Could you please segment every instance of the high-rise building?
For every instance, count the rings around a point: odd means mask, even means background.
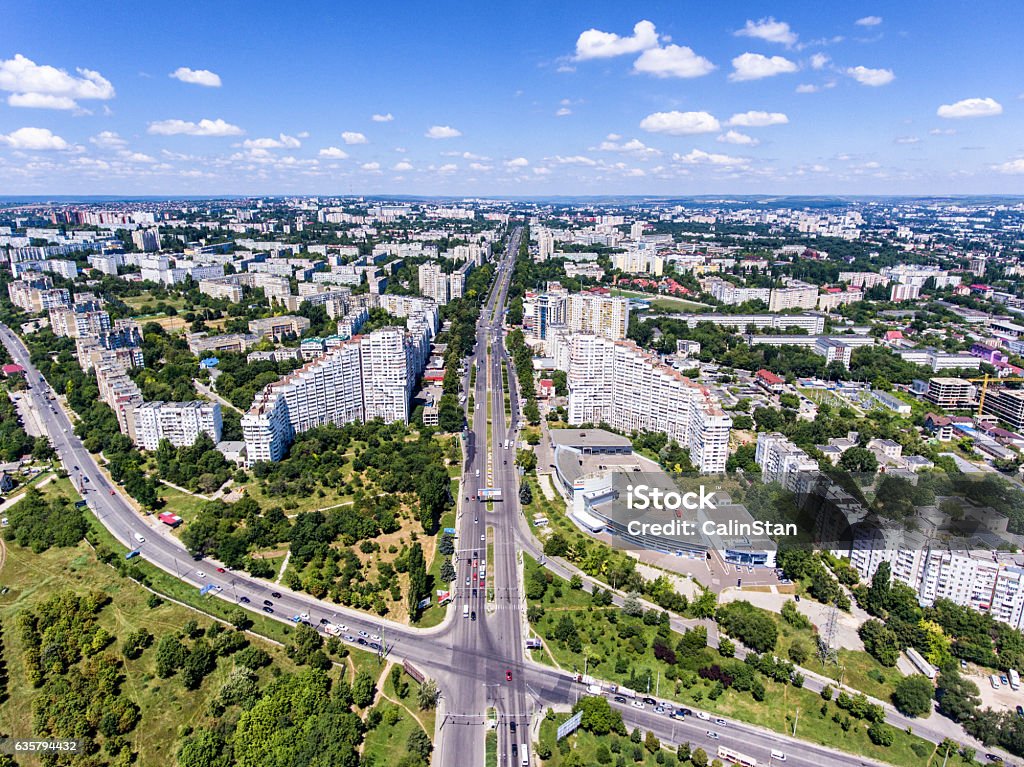
[[[159,230],[155,228],[150,229],[139,229],[132,232],[132,240],[136,248],[142,251],[151,252],[159,250],[160,244]]]
[[[960,409],[970,407],[974,401],[976,389],[969,381],[963,379],[944,377],[929,378],[927,391],[923,397],[929,402],[945,409]]]
[[[770,312],[778,312],[794,308],[813,309],[817,306],[818,290],[816,286],[793,280],[785,287],[771,289],[768,308]]]
[[[762,478],[764,482],[777,482],[789,491],[798,492],[810,486],[811,479],[818,471],[818,463],[810,458],[805,451],[798,447],[783,435],[778,433],[760,433],[758,437],[754,461],[762,468]]]
[[[176,447],[191,446],[201,434],[207,434],[215,444],[220,441],[222,430],[222,418],[219,404],[196,400],[185,402],[166,402],[156,401],[140,403],[135,409],[135,441],[143,449],[155,451],[161,440],[167,440]]]
[[[440,305],[447,304],[451,297],[448,275],[444,273],[440,264],[435,262],[427,262],[419,265],[418,270],[419,287],[421,295],[431,298]]]
[[[705,474],[725,471],[731,419],[721,411],[709,390],[691,381],[630,341],[618,341],[591,334],[572,335],[568,378],[569,390],[569,420],[570,424],[605,423],[623,432],[640,431],[661,432],[690,450],[691,461]]]
[[[1003,389],[998,391],[987,393],[983,406],[983,413],[995,416],[1017,431],[1024,429],[1024,390],[1017,390]]]
[[[592,293],[579,293],[568,296],[568,309],[565,321],[571,332],[590,333],[615,340],[626,339],[629,323],[629,298],[609,296]]]

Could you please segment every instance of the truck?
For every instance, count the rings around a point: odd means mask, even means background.
[[[592,695],[599,695],[603,694],[603,688],[598,684],[590,684],[587,688],[587,692]]]
[[[1016,669],[1009,669],[1008,674],[1009,684],[1012,690],[1016,691],[1020,689],[1020,675]]]
[[[937,669],[931,664],[914,648],[908,648],[906,652],[908,657],[920,672],[930,679],[934,679],[937,674]]]

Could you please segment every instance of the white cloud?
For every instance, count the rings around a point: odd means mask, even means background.
[[[24,127],[5,135],[0,134],[0,143],[4,143],[14,149],[35,150],[65,150],[70,146],[63,138],[52,133],[48,128]]]
[[[878,16],[870,15],[861,18],[856,21],[855,24],[860,26],[871,27],[879,25],[882,23],[883,19]]]
[[[511,160],[505,162],[505,166],[512,168],[520,168],[525,167],[529,165],[529,161],[524,157],[518,157]]]
[[[822,70],[829,62],[831,58],[827,55],[821,52],[813,54],[810,58],[810,64],[813,70]]]
[[[458,170],[458,166],[456,164],[448,163],[449,164],[444,164],[437,168],[437,172],[444,174],[448,174],[456,172]]]
[[[468,167],[472,170],[477,171],[488,171],[492,169],[492,166],[484,164],[477,162],[471,162]]]
[[[796,93],[803,94],[811,93],[815,93],[819,91],[820,87],[816,85],[812,84],[799,84],[796,88]]]
[[[708,112],[700,111],[682,112],[673,110],[668,112],[658,112],[650,114],[641,121],[640,126],[644,130],[655,133],[664,133],[672,135],[683,135],[716,132],[720,129],[720,122]]]
[[[242,146],[247,149],[265,149],[288,148],[297,148],[301,146],[301,142],[297,138],[281,133],[277,139],[270,137],[246,140],[242,142]]]
[[[673,155],[673,160],[687,164],[703,164],[723,166],[743,166],[749,163],[745,158],[713,153],[709,153],[695,148],[685,155],[682,155],[677,153]]]
[[[90,138],[89,142],[101,148],[112,149],[117,149],[122,148],[128,143],[115,132],[111,131],[102,131],[102,132]]]
[[[68,109],[67,100],[87,99],[108,100],[115,96],[114,86],[99,73],[85,68],[77,68],[78,78],[63,70],[47,65],[39,65],[20,54],[15,54],[14,59],[0,60],[0,90],[21,94],[21,104],[9,103],[13,106],[40,106],[49,101],[45,108]],[[38,99],[40,95],[55,97],[61,100]]]
[[[360,168],[365,171],[380,171],[380,164],[377,162],[367,162],[360,165]]]
[[[734,130],[730,130],[725,133],[720,135],[716,138],[719,142],[740,145],[754,146],[758,144],[758,140],[750,136]]]
[[[187,67],[180,67],[173,72],[169,76],[182,82],[207,87],[221,87],[221,78],[216,73],[204,69],[194,70]]]
[[[12,107],[69,110],[77,109],[78,105],[75,100],[67,96],[59,96],[50,94],[34,93],[13,93],[8,97],[7,104]]]
[[[394,120],[393,116],[390,112],[382,114],[373,114],[371,118],[374,122],[389,122]]]
[[[851,67],[846,69],[845,73],[863,85],[875,87],[883,86],[892,82],[896,78],[892,70],[879,68],[875,69],[869,68],[862,66]]]
[[[797,71],[798,67],[794,62],[781,56],[767,57],[760,54],[746,52],[732,59],[734,70],[729,76],[730,81],[747,81],[761,79],[785,73],[791,73]]]
[[[744,28],[736,31],[735,35],[755,38],[791,46],[796,42],[798,36],[791,29],[788,23],[775,20],[772,16],[755,22],[751,20],[747,20]]]
[[[343,150],[335,146],[331,146],[319,150],[319,156],[331,159],[346,159],[349,155]]]
[[[575,59],[580,60],[606,58],[635,53],[658,46],[659,38],[653,22],[642,20],[635,24],[632,36],[623,37],[615,33],[604,32],[593,28],[580,33],[577,41]]]
[[[309,138],[310,134],[309,131],[301,131],[296,134],[296,136],[300,139],[304,139]]]
[[[728,121],[727,125],[746,127],[764,127],[776,125],[788,124],[788,117],[784,113],[760,111],[753,110],[748,112],[734,114]]]
[[[957,130],[953,128],[942,129],[938,128],[934,128],[929,131],[929,134],[935,136],[942,136],[955,135],[957,134]]]
[[[676,77],[681,78],[693,78],[707,75],[716,68],[709,60],[697,54],[691,48],[684,46],[668,45],[662,48],[652,48],[644,51],[634,64],[633,71],[653,75],[660,78]]]
[[[556,111],[555,116],[560,117],[568,116],[572,114],[572,110],[566,107],[561,107]]]
[[[1024,174],[1024,158],[1018,158],[993,166],[994,170],[1000,173],[1017,175]]]
[[[425,137],[433,139],[444,139],[460,137],[463,134],[458,130],[450,126],[442,125],[436,125],[429,128],[425,135]]]
[[[954,119],[993,116],[1001,114],[1003,109],[1000,103],[991,98],[969,98],[950,104],[941,105],[936,112],[939,117]]]
[[[151,156],[138,152],[129,152],[131,151],[122,153],[121,157],[125,160],[131,162],[145,163],[148,164],[157,162],[156,159]]]
[[[414,166],[410,163],[406,161],[400,161],[393,166],[393,170],[401,172],[410,171],[414,169]]]
[[[345,131],[340,135],[345,144],[350,145],[356,145],[369,143],[366,137],[363,133],[352,131]]]
[[[580,155],[570,156],[560,156],[556,155],[550,160],[561,165],[574,165],[593,166],[598,165],[596,161],[588,157]]]
[[[175,135],[182,134],[196,136],[206,136],[219,137],[239,135],[245,132],[240,128],[219,118],[214,120],[202,119],[198,123],[176,119],[151,122],[148,129],[149,133],[159,135]]]
[[[543,167],[536,167],[531,170],[535,175],[542,176],[549,175],[551,172],[549,168]]]
[[[910,145],[919,143],[921,139],[916,136],[902,136],[898,137],[894,140],[896,144]]]

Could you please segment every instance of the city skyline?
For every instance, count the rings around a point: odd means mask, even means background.
[[[533,2],[486,13],[470,6],[442,14],[369,7],[340,10],[321,5],[293,17],[227,4],[211,10],[147,5],[128,18],[109,5],[61,8],[61,25],[45,25],[26,7],[8,9],[8,42],[0,50],[0,194],[376,194],[541,196],[611,194],[1010,194],[1024,192],[1023,93],[1016,77],[1015,9],[993,5],[967,13],[959,2],[936,2],[925,16],[889,2],[857,3],[839,13],[780,2],[729,9],[650,3],[626,9],[604,4],[554,12]]]

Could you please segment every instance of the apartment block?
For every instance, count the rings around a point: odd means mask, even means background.
[[[662,432],[690,451],[691,460],[705,474],[725,471],[731,420],[720,409],[707,389],[694,383],[660,361],[657,356],[643,350],[630,341],[618,341],[591,334],[580,333],[572,335],[568,378],[569,390],[569,420],[570,424],[605,423],[623,432],[640,431]]]
[[[221,298],[226,299],[233,303],[241,303],[243,296],[243,291],[237,277],[233,275],[229,276],[209,279],[201,279],[199,282],[199,291],[204,294],[214,298]]]
[[[983,406],[983,413],[995,416],[1016,431],[1024,430],[1024,390],[1001,389],[1001,390],[987,392]]]
[[[55,335],[62,337],[77,338],[90,335],[97,336],[111,330],[112,326],[109,314],[105,311],[91,309],[89,304],[83,306],[76,303],[74,306],[51,309],[49,313],[50,325]]]
[[[976,389],[972,383],[963,379],[944,377],[937,377],[928,380],[927,390],[924,396],[925,400],[939,407],[946,409],[962,409],[971,407],[976,398]]]
[[[785,310],[797,308],[802,309],[815,309],[818,299],[818,290],[816,286],[793,280],[785,287],[771,289],[768,305],[769,312],[780,312]]]
[[[258,336],[271,338],[276,341],[280,341],[290,338],[297,338],[310,327],[310,321],[305,317],[293,315],[285,315],[263,319],[251,320],[248,324],[249,332]]]
[[[763,433],[758,435],[755,460],[762,470],[762,478],[765,483],[777,482],[791,492],[800,492],[807,488],[812,478],[818,471],[818,463],[810,458],[805,451],[798,447],[783,435],[778,433]]]
[[[140,448],[152,451],[156,450],[161,440],[167,440],[176,447],[191,446],[202,433],[208,435],[214,443],[221,441],[222,421],[220,404],[196,400],[187,402],[164,402],[160,401],[144,402],[135,408],[135,418],[136,442]]]
[[[588,333],[616,340],[626,339],[629,323],[629,298],[608,296],[592,293],[569,294],[565,321],[571,332]]]
[[[7,286],[9,297],[12,303],[26,313],[36,314],[71,305],[71,297],[69,291],[65,289],[53,289],[52,280],[48,276],[31,273],[27,273],[19,280],[11,282]]]

